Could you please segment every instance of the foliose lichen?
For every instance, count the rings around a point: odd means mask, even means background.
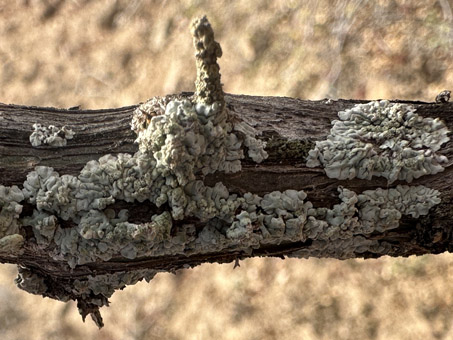
[[[17,186],[7,187],[0,185],[0,253],[14,254],[19,253],[24,242],[24,240],[20,230],[21,224],[19,220],[19,216],[22,211],[22,206],[19,202],[23,201],[24,197],[21,190]]]
[[[56,147],[63,146],[67,144],[67,139],[72,139],[75,135],[73,131],[65,126],[59,128],[53,125],[49,125],[48,127],[43,126],[37,123],[33,125],[34,132],[30,135],[29,140],[33,147],[36,147],[42,145],[48,145]]]
[[[242,143],[248,145],[249,156],[259,162],[266,156],[263,143],[255,140],[253,128],[241,123],[236,125],[227,121],[227,112],[216,105],[193,104],[189,101],[168,101],[163,114],[154,116],[149,121],[149,125],[136,123],[133,127],[138,128],[139,151],[133,155],[126,154],[106,155],[95,161],[88,162],[78,176],[60,175],[50,167],[40,166],[28,174],[22,191],[24,199],[36,207],[33,216],[25,218],[23,224],[32,227],[38,244],[45,247],[54,242],[59,250],[52,250],[51,256],[56,259],[66,259],[71,267],[99,260],[107,261],[118,254],[130,259],[142,256],[168,254],[167,248],[174,253],[182,253],[186,249],[181,245],[194,237],[189,235],[180,235],[174,240],[167,240],[173,221],[192,216],[204,221],[217,217],[226,223],[232,223],[234,216],[233,212],[240,206],[241,200],[234,194],[230,195],[226,187],[219,182],[213,187],[205,186],[201,180],[197,180],[195,174],[206,174],[218,171],[239,171],[241,167],[240,159],[244,157]],[[149,223],[136,224],[128,222],[127,211],[122,211],[117,216],[106,208],[117,200],[131,202],[148,200],[159,207],[167,203],[172,210],[151,217]],[[62,228],[58,223],[59,218],[77,223],[77,228]],[[143,118],[143,108],[137,108],[137,115]],[[152,246],[163,240],[163,244]]]
[[[353,257],[368,251],[383,254],[388,252],[391,245],[364,237],[374,232],[383,232],[398,227],[403,214],[414,217],[428,214],[429,209],[440,202],[439,192],[422,186],[397,186],[397,188],[369,190],[359,194],[345,188],[339,187],[339,196],[341,203],[334,205],[332,209],[324,208],[314,208],[311,202],[307,201],[304,191],[288,190],[283,192],[275,191],[261,197],[250,192],[234,200],[241,204],[233,210],[227,209],[208,220],[202,230],[197,231],[194,225],[186,224],[175,233],[171,233],[172,219],[168,212],[153,216],[152,222],[139,225],[127,222],[127,212],[121,211],[116,217],[114,211],[107,209],[103,212],[92,209],[82,216],[77,229],[61,229],[58,225],[53,240],[60,248],[61,253],[51,255],[57,259],[62,256],[68,259],[71,266],[99,260],[107,260],[114,256],[123,256],[130,259],[141,256],[161,256],[179,254],[189,255],[227,250],[249,253],[254,249],[267,244],[279,244],[283,242],[310,241],[307,246],[291,253],[290,257],[333,257],[343,259]],[[142,279],[150,280],[157,272],[152,269],[92,276],[75,280],[71,292],[61,293],[61,300],[66,301],[75,295],[95,306],[100,307],[108,304],[108,299],[116,289],[121,289]],[[44,294],[48,287],[43,277],[23,267],[16,281],[19,287],[35,294]],[[44,229],[36,228],[36,233],[46,230],[37,240],[42,239],[46,244],[54,228]],[[37,220],[41,213],[37,213],[29,221]],[[42,217],[43,221],[51,221],[51,217]]]
[[[168,102],[163,114],[157,115],[154,110],[160,111],[159,107],[156,108],[156,100],[152,100],[151,104],[145,103],[135,111],[132,127],[138,136],[137,141],[142,153],[151,153],[156,162],[156,169],[164,175],[174,173],[180,185],[184,185],[195,179],[195,175],[198,171],[204,175],[217,171],[232,172],[238,172],[241,168],[240,160],[244,158],[243,145],[247,147],[249,157],[256,162],[262,162],[267,156],[264,142],[255,138],[258,133],[254,128],[243,122],[231,123],[226,109],[222,109],[218,103],[210,105],[198,103],[194,104],[187,100],[176,100]]]
[[[29,173],[22,189],[0,186],[0,252],[13,252],[20,249],[24,241],[19,227],[30,226],[33,233],[28,242],[57,261],[66,261],[71,268],[92,262],[178,255],[187,255],[231,251],[249,254],[261,246],[300,241],[306,245],[290,255],[295,257],[324,256],[346,259],[368,251],[380,254],[387,254],[390,244],[365,237],[371,233],[381,233],[398,226],[403,215],[415,217],[428,214],[429,209],[440,202],[439,192],[422,186],[399,186],[395,188],[368,190],[359,194],[342,187],[338,187],[340,202],[331,208],[313,206],[305,192],[296,190],[274,191],[261,197],[253,193],[233,194],[220,181],[210,188],[199,178],[218,171],[232,173],[240,171],[245,150],[253,161],[260,162],[267,158],[264,142],[256,138],[258,133],[253,127],[232,116],[225,106],[216,59],[221,55],[220,46],[214,41],[212,30],[205,17],[194,23],[192,27],[197,54],[197,91],[192,101],[175,96],[153,99],[139,106],[133,114],[132,129],[136,132],[139,149],[135,154],[106,155],[87,163],[77,176],[61,175],[51,167],[39,166]],[[309,166],[324,165],[329,177],[342,178],[384,176],[391,182],[403,178],[409,181],[426,173],[435,173],[443,169],[440,164],[447,160],[435,153],[448,138],[445,126],[437,120],[419,118],[410,106],[399,106],[383,101],[365,104],[339,114],[341,121],[335,121],[328,141],[318,142],[310,153]],[[56,297],[64,302],[77,296],[82,317],[90,313],[98,325],[103,326],[98,308],[107,304],[114,291],[144,279],[149,280],[156,274],[156,270],[138,270],[87,276],[73,281],[70,291],[59,291]],[[20,288],[35,294],[48,294],[48,278],[28,268],[20,267],[16,282]],[[111,206],[118,201],[145,203],[160,208],[146,223],[133,223],[126,208],[116,212]],[[40,143],[58,146],[73,135],[69,130],[48,132],[38,125],[31,141],[35,147]],[[19,217],[22,209],[21,201],[35,206],[32,216]],[[62,227],[63,221],[71,222],[75,228]]]
[[[126,272],[118,272],[110,274],[105,274],[93,276],[89,275],[87,278],[82,280],[78,279],[75,280],[73,286],[73,290],[83,297],[87,298],[90,296],[99,296],[99,302],[92,298],[92,302],[101,306],[105,305],[104,299],[107,299],[112,296],[115,290],[124,288],[128,285],[132,285],[144,279],[148,283],[158,272],[154,270],[143,269],[143,270],[130,271]]]
[[[414,108],[409,105],[382,100],[356,105],[352,108],[338,113],[340,119],[332,122],[333,126],[326,140],[316,142],[315,148],[309,152],[307,167],[323,166],[328,177],[340,179],[351,179],[355,178],[370,179],[374,176],[380,176],[386,178],[390,184],[397,180],[403,180],[409,182],[424,175],[435,174],[444,170],[443,164],[447,163],[447,158],[437,153],[441,146],[449,140],[447,127],[440,119],[424,118],[416,114]]]
[[[336,205],[332,209],[320,208],[308,210],[308,220],[304,228],[306,237],[314,241],[310,245],[291,254],[292,257],[333,257],[341,259],[351,258],[368,251],[378,254],[386,254],[392,246],[385,242],[380,242],[363,236],[376,232],[382,233],[398,227],[403,215],[414,217],[428,214],[430,208],[440,203],[440,193],[436,190],[420,186],[399,185],[395,188],[385,189],[367,190],[359,194],[342,187],[338,188],[341,203]]]

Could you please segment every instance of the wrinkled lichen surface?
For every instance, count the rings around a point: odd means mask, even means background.
[[[63,146],[67,145],[67,140],[74,138],[74,132],[70,129],[65,126],[59,128],[53,125],[46,127],[37,123],[33,125],[34,132],[30,135],[29,140],[33,147],[36,147],[42,145],[47,145],[56,147]]]
[[[225,107],[216,58],[221,55],[220,46],[213,40],[212,28],[203,17],[192,25],[197,63],[196,93],[192,101],[172,96],[152,99],[136,108],[131,125],[136,134],[139,150],[134,154],[105,155],[87,163],[77,176],[61,174],[46,166],[39,166],[29,173],[22,188],[0,186],[0,252],[17,255],[23,248],[25,232],[23,227],[31,228],[27,241],[54,260],[66,263],[71,269],[89,263],[113,260],[127,261],[141,258],[216,253],[227,251],[247,254],[264,245],[276,245],[287,242],[301,242],[307,245],[289,255],[295,257],[333,257],[343,259],[369,252],[386,255],[391,245],[365,236],[397,228],[403,215],[419,218],[440,202],[440,192],[421,186],[398,185],[394,188],[370,190],[357,193],[342,187],[338,188],[340,202],[332,207],[314,207],[303,190],[276,191],[260,196],[249,192],[244,194],[232,192],[221,182],[209,187],[201,180],[205,175],[217,172],[234,173],[241,171],[241,161],[247,156],[258,164],[267,158],[266,145],[253,127],[230,114]],[[323,165],[328,176],[342,179],[357,177],[385,176],[391,183],[397,179],[411,180],[425,174],[433,174],[441,170],[444,157],[436,154],[442,144],[448,140],[446,127],[440,121],[418,117],[412,108],[383,101],[365,104],[338,114],[341,120],[335,122],[327,141],[317,142],[315,149],[311,151],[307,165],[314,166]],[[144,269],[76,278],[71,288],[52,296],[64,301],[77,297],[83,317],[90,312],[98,326],[103,323],[96,309],[107,304],[114,291],[143,279],[150,280],[158,271]],[[31,293],[47,295],[50,286],[43,276],[29,268],[21,267],[16,282],[19,287]],[[116,211],[110,207],[118,201],[148,204],[161,210],[144,223],[133,223],[127,209]],[[61,132],[47,135],[44,129],[37,125],[30,139],[35,147],[42,143],[62,147]],[[20,217],[23,203],[34,205],[31,216]],[[76,226],[71,228],[61,225],[66,221]]]
[[[441,120],[421,117],[415,113],[415,109],[409,105],[382,100],[363,104],[359,104],[350,109],[337,113],[340,119],[332,122],[333,126],[326,140],[316,142],[315,148],[308,153],[307,166],[314,167],[322,165],[328,177],[339,179],[351,179],[355,178],[370,179],[374,176],[385,177],[390,184],[397,180],[403,180],[408,182],[425,175],[435,174],[444,170],[443,165],[447,163],[447,158],[439,153],[440,147],[449,140],[447,127]]]

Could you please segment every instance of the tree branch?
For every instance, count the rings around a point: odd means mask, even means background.
[[[77,300],[83,318],[90,313],[97,325],[102,326],[99,309],[115,291],[144,278],[148,280],[161,271],[173,272],[207,262],[225,263],[256,256],[328,257],[345,258],[434,254],[451,250],[452,146],[445,133],[453,129],[453,104],[394,101],[385,105],[402,116],[386,125],[377,113],[356,113],[367,109],[366,102],[354,100],[332,100],[310,101],[280,97],[263,97],[223,94],[216,59],[222,52],[205,17],[191,25],[197,53],[197,91],[153,99],[139,105],[108,110],[72,110],[0,104],[0,262],[19,264],[18,286],[30,292],[64,301]],[[329,153],[340,154],[343,141],[334,119],[349,123],[373,121],[368,125],[388,133],[399,122],[400,130],[384,140],[396,141],[407,132],[403,151],[388,143],[378,143],[380,136],[363,134],[357,127],[347,129],[348,134],[360,136],[351,142],[368,144],[372,149],[356,168],[336,174],[335,166],[329,163]],[[385,155],[390,148],[392,157],[399,159],[397,170],[393,164],[389,175],[373,162],[370,178],[360,174],[364,161]],[[415,152],[424,151],[406,164],[403,156],[413,141]],[[406,166],[413,166],[415,179],[402,179]],[[347,158],[361,150],[357,145],[345,153]],[[344,118],[349,114],[367,117],[355,121]]]

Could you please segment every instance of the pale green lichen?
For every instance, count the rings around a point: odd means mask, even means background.
[[[133,259],[139,257],[202,253],[228,249],[246,251],[264,244],[307,240],[328,241],[342,240],[376,231],[382,232],[397,226],[402,215],[420,216],[427,213],[430,208],[439,201],[437,192],[423,187],[401,187],[385,190],[367,191],[357,196],[354,192],[341,188],[340,195],[342,202],[331,209],[322,208],[314,209],[303,191],[287,190],[283,192],[276,191],[261,197],[248,193],[241,197],[230,193],[221,182],[209,188],[202,181],[194,179],[194,174],[206,168],[205,159],[230,154],[228,147],[234,144],[235,158],[243,139],[254,131],[240,124],[236,135],[228,132],[211,135],[212,127],[205,129],[202,121],[207,125],[210,121],[210,109],[205,106],[194,106],[190,102],[170,101],[163,115],[153,117],[140,141],[142,150],[133,155],[124,154],[103,156],[97,161],[89,161],[78,177],[65,175],[61,177],[50,167],[38,167],[28,175],[23,191],[25,199],[36,206],[37,210],[31,218],[24,219],[24,224],[32,226],[38,243],[45,246],[53,239],[58,247],[58,252],[52,251],[51,256],[56,259],[66,259],[71,267],[100,260],[106,261],[118,256]],[[134,224],[128,221],[127,211],[121,211],[116,217],[114,211],[106,208],[118,200],[142,202],[148,200],[158,206],[167,203],[171,210],[151,217],[149,223]],[[173,220],[194,217],[207,224],[202,230],[197,232],[194,225],[188,224],[171,233]],[[77,228],[61,228],[56,222],[56,217],[76,222]],[[220,157],[216,168],[209,168],[208,173],[223,169],[219,163],[231,161],[232,158]],[[233,135],[235,143],[224,143]],[[206,145],[196,145],[195,141],[204,141]],[[227,124],[225,119],[220,119],[220,123]],[[217,147],[210,150],[210,144]]]
[[[42,211],[34,210],[32,216],[24,217],[22,220],[23,226],[32,226],[34,236],[38,245],[46,247],[52,242],[58,223],[56,216],[48,214]]]
[[[354,257],[361,253],[368,252],[379,254],[387,254],[392,245],[374,240],[363,236],[376,232],[382,233],[388,230],[397,228],[403,215],[414,217],[428,214],[429,209],[440,203],[440,193],[436,190],[420,186],[405,186],[399,185],[395,188],[385,189],[367,190],[358,195],[354,192],[344,188],[339,188],[341,203],[336,205],[331,209],[321,208],[309,210],[308,221],[304,228],[304,236],[313,241],[310,245],[293,253],[291,257],[332,257],[343,259]]]
[[[295,257],[322,256],[349,258],[368,251],[385,255],[391,245],[364,236],[374,232],[381,233],[398,226],[403,215],[415,217],[427,214],[430,208],[440,202],[438,191],[421,186],[371,190],[358,194],[345,188],[339,187],[340,202],[330,209],[325,207],[314,208],[304,191],[289,190],[272,192],[261,197],[253,193],[232,194],[222,182],[210,187],[198,178],[219,171],[231,173],[240,171],[245,150],[253,161],[260,162],[267,158],[264,142],[256,138],[258,133],[253,127],[230,114],[225,107],[216,58],[220,55],[220,46],[213,40],[212,29],[203,17],[192,26],[197,53],[197,89],[194,102],[173,96],[153,99],[139,106],[134,113],[132,128],[136,133],[139,151],[134,154],[107,155],[87,163],[78,176],[60,175],[51,167],[39,166],[28,174],[23,189],[0,187],[0,251],[20,247],[23,241],[20,231],[20,225],[31,226],[37,246],[56,261],[66,261],[71,268],[91,262],[195,254],[229,251],[250,254],[261,246],[293,242],[306,242],[304,246],[290,255]],[[360,106],[340,114],[341,122],[335,123],[328,141],[318,143],[310,155],[309,165],[324,164],[329,176],[369,178],[373,175],[383,176],[392,181],[402,176],[409,181],[421,174],[412,170],[428,163],[431,173],[435,173],[445,159],[435,153],[448,138],[446,128],[438,120],[422,120],[408,106],[390,106],[387,101]],[[59,291],[57,297],[64,302],[77,296],[82,316],[90,312],[99,326],[103,324],[96,308],[107,304],[114,291],[143,279],[149,280],[157,273],[153,269],[88,276],[74,280],[71,291]],[[126,208],[117,212],[109,206],[118,201],[145,202],[161,209],[145,223],[133,223]],[[45,294],[48,290],[46,278],[26,268],[19,268],[18,287],[36,294]],[[33,215],[19,219],[22,201],[35,205]],[[40,126],[31,143],[52,143]],[[369,151],[368,140],[381,142],[381,152]],[[388,164],[380,158],[396,156],[402,164]],[[63,220],[75,224],[73,228],[62,227]],[[415,160],[407,161],[413,156],[409,148],[416,150]],[[429,127],[421,132],[421,126],[424,122]],[[344,170],[343,158],[350,168]],[[374,163],[361,159],[368,156]]]
[[[22,205],[18,203],[24,199],[24,196],[21,191],[17,186],[7,187],[0,185],[0,253],[15,254],[20,251],[24,241],[23,237],[20,233],[21,224],[19,220],[19,216],[22,211]]]
[[[168,235],[173,220],[192,216],[204,221],[217,217],[226,223],[232,223],[235,212],[242,202],[236,195],[230,195],[224,185],[219,183],[212,187],[205,186],[203,182],[195,179],[195,173],[205,174],[220,170],[240,170],[240,160],[243,156],[242,141],[248,141],[249,149],[259,162],[266,156],[262,142],[254,142],[253,129],[240,125],[236,133],[231,132],[232,128],[224,111],[220,112],[216,106],[194,105],[187,101],[169,101],[163,115],[153,117],[143,134],[139,135],[140,151],[133,155],[124,154],[103,156],[97,161],[89,161],[77,177],[68,175],[61,176],[51,168],[39,166],[27,176],[23,191],[26,201],[35,205],[37,210],[32,217],[24,219],[24,224],[32,226],[38,245],[47,246],[53,236],[60,253],[52,252],[54,259],[66,258],[71,267],[100,259],[105,261],[119,255],[132,259],[138,256],[157,256],[165,250],[153,246],[154,237],[159,240],[162,235],[149,231],[160,230],[154,219],[163,220],[159,215],[152,216],[150,223],[136,224],[127,222],[127,217],[116,219],[103,211],[117,200],[131,202],[148,200],[158,206],[168,203],[172,211],[164,213]],[[174,245],[162,245],[175,253],[182,253],[184,249],[181,244],[194,238],[186,235],[178,235]],[[61,228],[57,222],[57,218],[74,221],[77,225],[76,229]]]
[[[130,174],[142,154],[138,152],[135,156],[106,157],[96,164],[90,163],[90,176],[83,170],[79,178],[61,177],[52,169],[39,167],[28,178],[24,186],[25,199],[36,204],[38,209],[31,218],[24,219],[24,224],[32,225],[38,244],[47,245],[52,237],[60,252],[52,251],[50,255],[56,259],[65,258],[71,267],[100,260],[105,261],[117,256],[133,259],[139,257],[202,253],[226,250],[249,250],[262,244],[296,241],[345,239],[377,231],[381,232],[398,226],[401,215],[424,216],[432,206],[439,203],[438,192],[421,186],[413,187],[399,186],[395,189],[366,191],[359,195],[347,189],[340,188],[340,198],[343,202],[330,209],[322,208],[314,209],[311,203],[305,201],[306,195],[303,191],[287,190],[283,192],[274,191],[261,197],[248,193],[241,197],[229,193],[226,187],[220,183],[213,187],[206,187],[201,180],[191,181],[182,188],[169,184],[170,173],[165,180],[160,174],[156,179],[160,185],[160,196],[148,191],[148,199],[155,203],[162,195],[162,188],[166,187],[163,201],[167,202],[176,214],[168,212],[152,216],[149,223],[135,224],[128,221],[127,211],[123,210],[116,216],[113,210],[104,208],[119,197],[127,198],[116,181],[122,180],[122,185],[131,182],[125,174]],[[187,217],[192,216],[207,223],[202,231],[197,232],[193,225],[185,225],[175,233],[171,233],[174,215]],[[67,216],[69,210],[76,212],[69,218],[78,224],[76,228],[61,228],[52,214]],[[141,183],[141,176],[132,180]],[[148,188],[153,186],[151,179]]]
[[[315,148],[309,152],[307,167],[323,166],[328,177],[340,179],[351,179],[355,178],[370,179],[374,176],[384,177],[391,183],[397,180],[403,180],[409,182],[424,175],[435,174],[444,170],[443,164],[447,163],[447,158],[437,153],[441,146],[449,140],[447,127],[440,119],[424,118],[416,114],[412,106],[404,104],[397,104],[384,100],[357,105],[350,109],[338,113],[340,119],[332,122],[333,126],[326,140],[316,142]]]
[[[88,304],[91,311],[91,315],[98,327],[102,327],[103,323],[98,308],[109,304],[108,298],[110,298],[116,290],[123,289],[128,285],[133,285],[144,279],[148,282],[156,275],[158,271],[147,269],[133,270],[97,275],[89,275],[82,279],[75,279],[71,286],[61,286],[57,292],[52,292],[59,301],[66,302],[77,296],[79,310],[84,320],[87,313],[85,309]],[[49,289],[46,277],[39,273],[23,267],[18,266],[18,275],[15,281],[16,285],[21,289],[33,294],[42,295],[46,295]]]
[[[237,162],[240,169],[239,159],[243,158],[242,150],[233,148],[228,142],[232,139],[227,137],[232,125],[226,123],[227,115],[225,111],[221,111],[216,103],[212,106],[200,105],[195,106],[189,100],[183,101],[172,101],[167,104],[165,114],[153,117],[146,129],[139,131],[140,151],[145,152],[152,152],[156,165],[157,170],[165,176],[171,173],[175,175],[180,185],[184,185],[195,179],[195,172],[200,171],[204,174],[212,173],[218,170],[229,169],[224,164],[230,162]]]
[[[73,131],[65,126],[59,128],[53,125],[49,125],[48,127],[43,126],[37,123],[33,125],[34,132],[30,135],[29,140],[33,147],[36,147],[42,145],[48,145],[58,147],[67,145],[67,140],[72,139],[75,135]]]
[[[361,207],[359,213],[362,223],[362,228],[365,234],[375,231],[384,232],[387,230],[399,227],[399,220],[403,214],[415,218],[423,215],[427,215],[430,208],[440,203],[440,193],[436,190],[421,186],[404,186],[398,185],[396,188],[386,189],[367,190],[358,196],[358,206]]]
[[[146,103],[139,107],[134,114],[132,127],[138,136],[137,141],[140,147],[140,151],[144,153],[151,152],[156,161],[156,169],[164,175],[173,173],[181,186],[195,179],[195,174],[199,172],[205,175],[216,171],[233,172],[238,172],[241,168],[240,160],[245,157],[241,146],[246,145],[249,156],[256,162],[262,162],[267,156],[264,142],[255,138],[258,133],[254,128],[243,122],[232,123],[228,121],[228,113],[215,103],[211,106],[199,103],[195,105],[187,100],[167,102],[164,113],[159,115],[152,114],[160,109],[156,107],[156,101],[152,100],[151,104]]]
[[[224,96],[220,79],[219,66],[216,59],[222,57],[222,50],[219,43],[214,40],[214,32],[206,16],[200,18],[193,21],[190,28],[193,38],[193,43],[195,48],[196,54],[195,54],[197,70],[197,78],[195,83],[196,89],[195,99],[198,102],[210,105],[214,103],[220,104],[220,108],[223,109],[224,103]]]

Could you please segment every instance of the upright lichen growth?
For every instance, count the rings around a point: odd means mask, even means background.
[[[195,56],[196,58],[197,73],[195,98],[197,102],[210,105],[216,102],[220,104],[223,110],[224,100],[222,85],[220,79],[219,65],[217,63],[217,58],[222,57],[222,50],[219,43],[214,40],[214,32],[206,16],[200,18],[193,21],[191,25],[191,32],[193,37],[193,41],[196,52]]]
[[[67,271],[83,265],[111,261],[129,266],[133,260],[207,254],[252,255],[255,248],[295,242],[299,244],[289,255],[295,257],[332,257],[344,259],[368,252],[387,254],[392,245],[379,239],[379,234],[398,227],[403,216],[419,217],[427,214],[432,207],[440,203],[440,192],[423,186],[406,186],[357,192],[338,186],[339,202],[332,207],[315,207],[303,190],[272,191],[262,196],[253,193],[231,192],[221,181],[210,187],[202,180],[206,175],[218,172],[232,173],[240,171],[246,150],[250,160],[258,163],[266,159],[265,142],[256,138],[258,131],[245,121],[233,115],[225,105],[217,59],[223,53],[205,16],[194,21],[191,26],[196,52],[197,74],[195,97],[190,98],[180,95],[153,98],[135,109],[131,125],[140,149],[134,154],[108,154],[86,163],[78,175],[60,174],[51,167],[38,166],[28,174],[22,188],[0,186],[0,254],[17,253],[29,247],[40,252]],[[381,101],[358,106],[339,113],[340,121],[335,121],[327,141],[317,142],[315,149],[310,151],[308,166],[324,165],[328,177],[343,178],[383,176],[391,182],[397,179],[411,180],[425,174],[441,171],[445,157],[434,153],[448,140],[446,128],[441,121],[416,116],[412,107]],[[148,281],[159,271],[154,268],[116,272],[113,265],[102,274],[90,269],[83,275],[71,276],[57,290],[53,277],[34,268],[20,267],[16,284],[24,290],[65,301],[76,299],[83,318],[90,313],[98,326],[103,326],[98,308],[108,304],[108,299],[116,290],[144,279]],[[62,146],[74,135],[70,129],[43,128],[35,123],[35,131],[30,138],[32,145]],[[312,142],[276,140],[273,146],[282,145],[281,152],[287,154],[292,147],[292,158],[305,158]],[[150,207],[154,210],[139,223],[124,206],[124,201]],[[35,208],[26,216],[20,216],[23,205]]]

